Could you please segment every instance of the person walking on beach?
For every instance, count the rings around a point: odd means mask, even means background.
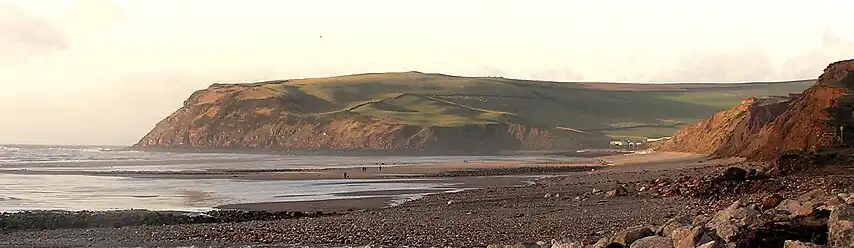
[[[344,180],[345,179],[348,178],[347,172],[344,172],[343,175]]]

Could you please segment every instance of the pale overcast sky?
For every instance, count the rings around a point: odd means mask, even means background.
[[[819,75],[828,62],[854,57],[854,28],[849,27],[854,1],[804,0],[775,1],[597,0],[421,0],[240,0],[0,0],[0,112],[5,116],[0,123],[0,143],[79,144],[131,144],[178,107],[189,94],[216,81],[243,81],[328,76],[368,72],[411,71],[433,72],[469,76],[497,76],[567,81],[743,81],[812,78]]]

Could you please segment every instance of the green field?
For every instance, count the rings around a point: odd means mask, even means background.
[[[300,106],[293,114],[308,115],[326,115],[343,112],[352,112],[392,121],[425,126],[452,126],[508,122],[605,134],[614,137],[658,137],[670,135],[682,125],[705,118],[716,112],[737,105],[743,98],[779,95],[800,92],[813,84],[814,80],[780,82],[712,84],[636,84],[555,82],[522,80],[488,77],[462,77],[414,72],[349,75],[338,77],[274,81],[255,83],[255,87],[267,87],[283,94],[284,98]]]

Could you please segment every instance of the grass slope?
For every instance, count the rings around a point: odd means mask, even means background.
[[[744,97],[757,97],[788,94],[802,91],[813,84],[814,80],[778,82],[714,84],[710,83],[678,84],[577,83],[522,80],[488,77],[463,77],[415,72],[364,74],[334,77],[261,82],[253,85],[271,89],[300,104],[299,114],[326,115],[344,112],[353,112],[410,124],[429,126],[452,126],[506,122],[531,124],[588,133],[600,133],[616,137],[657,137],[670,135],[685,123],[691,123],[738,104]]]

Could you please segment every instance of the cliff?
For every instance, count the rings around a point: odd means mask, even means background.
[[[415,125],[366,115],[349,109],[324,113],[313,113],[310,109],[315,109],[324,102],[318,99],[304,96],[295,91],[282,91],[259,84],[215,84],[206,89],[195,92],[184,103],[182,107],[160,122],[133,147],[144,150],[248,150],[273,152],[280,151],[366,151],[447,153],[493,152],[507,150],[580,148],[587,142],[608,142],[603,138],[520,123],[503,122],[465,123],[454,125]]]
[[[830,64],[819,78],[816,84],[804,91],[803,96],[793,101],[784,113],[777,117],[775,121],[764,127],[757,135],[755,142],[745,156],[757,160],[775,160],[780,153],[787,150],[798,149],[809,151],[814,151],[820,148],[833,145],[835,140],[833,136],[832,128],[828,126],[828,114],[824,111],[833,105],[834,100],[846,94],[845,90],[838,83],[854,69],[854,60],[846,60]]]
[[[834,140],[832,131],[828,125],[828,115],[825,110],[832,106],[834,99],[844,95],[846,91],[837,84],[854,69],[854,60],[847,60],[830,64],[824,71],[815,84],[793,99],[786,101],[761,101],[754,99],[748,99],[732,109],[722,111],[707,119],[681,129],[671,139],[660,144],[656,149],[663,151],[678,151],[711,154],[717,157],[741,156],[753,160],[770,161],[776,159],[781,152],[794,149],[812,151],[833,145]]]
[[[743,101],[738,105],[730,109],[719,112],[709,118],[683,128],[676,132],[670,139],[663,142],[656,148],[658,150],[723,155],[741,152],[748,144],[752,134],[758,133],[761,128],[771,122],[786,109],[789,99],[778,97],[768,97],[763,99],[750,98]]]

